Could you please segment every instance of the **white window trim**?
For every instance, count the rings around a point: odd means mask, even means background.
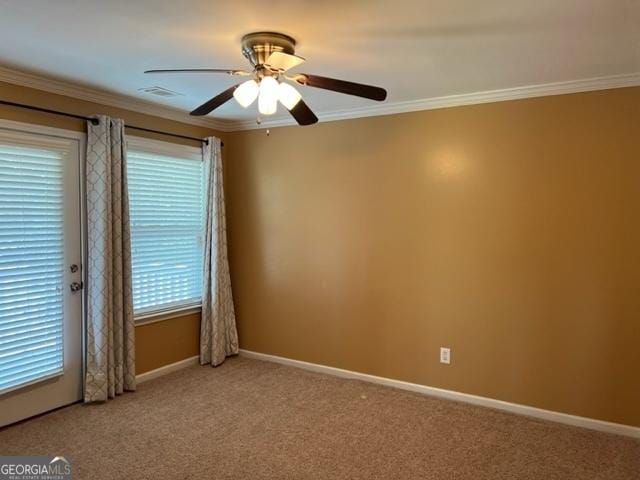
[[[187,157],[191,159],[202,161],[202,150],[196,147],[156,140],[130,135],[126,136],[127,149],[148,151],[149,152],[161,155],[177,157]]]
[[[156,140],[138,136],[131,135],[127,135],[126,144],[127,150],[139,150],[166,156],[189,158],[202,161],[203,157],[201,148],[180,144]],[[151,308],[134,313],[134,321],[137,326],[168,320],[193,313],[201,312],[201,299],[193,302],[171,305],[155,309]]]
[[[82,148],[86,139],[86,133],[75,131],[35,124],[2,119],[0,119],[0,128],[11,130],[21,133],[39,134],[69,139],[77,140]]]
[[[197,303],[195,304],[187,305],[161,310],[157,310],[153,312],[143,313],[138,314],[134,318],[136,326],[140,326],[164,321],[192,314],[197,313],[201,313],[201,303]]]

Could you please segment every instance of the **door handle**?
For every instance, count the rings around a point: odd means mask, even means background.
[[[76,292],[81,290],[83,287],[83,283],[81,282],[73,282],[70,284],[70,288],[72,292]]]

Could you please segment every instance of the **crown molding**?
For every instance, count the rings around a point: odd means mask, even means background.
[[[325,122],[394,114],[461,106],[557,95],[635,86],[640,86],[640,72],[626,74],[510,88],[397,102],[391,102],[356,108],[318,113],[319,122]],[[129,96],[85,86],[63,80],[38,75],[0,66],[0,81],[19,85],[87,101],[102,104],[225,132],[271,128],[297,125],[293,118],[282,118],[263,121],[259,126],[253,119],[239,121],[218,119],[210,117],[194,117],[182,110]]]
[[[194,117],[179,109],[125,95],[98,89],[55,78],[48,77],[0,66],[0,81],[18,85],[78,99],[124,109],[180,122],[223,131],[229,131],[229,122],[209,117]]]
[[[640,86],[640,72],[627,74],[526,86],[430,98],[408,101],[378,104],[370,106],[323,113],[318,114],[319,121],[324,122],[403,113],[444,108],[538,97],[567,94],[635,86]],[[264,121],[258,126],[254,120],[229,122],[226,127],[233,131],[242,130],[251,130],[296,125],[294,119],[285,118]]]

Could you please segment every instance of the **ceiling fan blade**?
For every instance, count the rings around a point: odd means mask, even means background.
[[[227,69],[154,69],[152,70],[147,70],[143,73],[147,74],[170,73],[220,73],[232,75],[251,75],[251,73],[243,70]]]
[[[200,106],[191,112],[190,115],[195,116],[202,116],[206,115],[222,105],[233,98],[233,92],[237,89],[239,85],[234,85],[211,99]]]
[[[295,67],[301,64],[305,61],[305,58],[295,55],[277,51],[274,52],[266,59],[265,64],[273,70],[277,70],[283,72]]]
[[[329,90],[365,98],[378,101],[382,101],[386,99],[387,93],[385,89],[378,87],[325,77],[306,74],[296,74],[287,78],[303,85]]]
[[[289,111],[300,126],[309,125],[314,124],[318,122],[318,118],[313,112],[306,104],[303,100],[299,100],[297,104]]]

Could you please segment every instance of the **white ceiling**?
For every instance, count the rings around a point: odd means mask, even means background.
[[[225,75],[182,75],[150,76],[141,73],[148,68],[220,67],[243,68],[249,66],[240,51],[240,37],[249,31],[272,30],[290,34],[299,41],[297,53],[307,58],[307,62],[294,70],[383,86],[389,91],[388,104],[452,95],[640,72],[640,0],[442,0],[318,1],[106,0],[3,0],[0,7],[0,65],[48,75],[121,94],[133,96],[189,111],[239,80]],[[300,86],[307,103],[319,114],[364,107],[376,102]],[[215,118],[233,120],[256,118],[255,105],[246,111],[232,101],[212,114]],[[184,94],[167,99],[138,92],[139,88],[158,85]],[[282,108],[275,118],[289,116]]]

